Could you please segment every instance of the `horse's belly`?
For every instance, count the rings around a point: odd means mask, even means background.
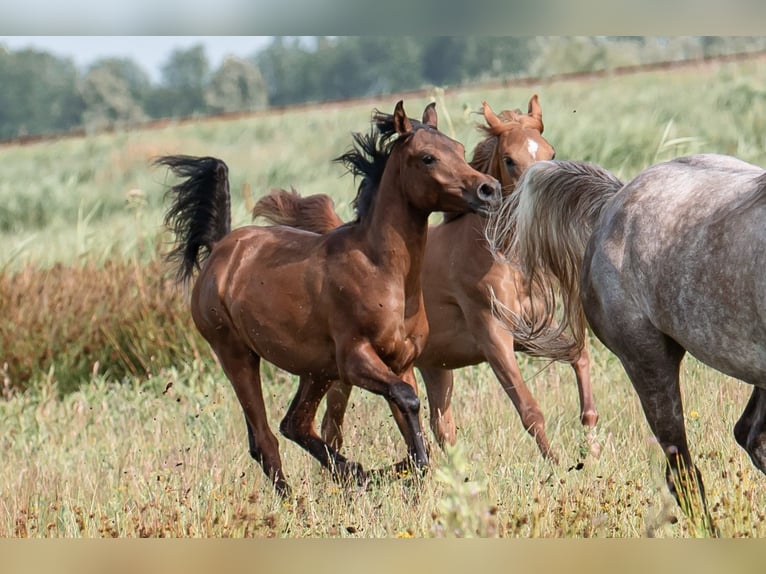
[[[735,341],[715,339],[711,340],[694,338],[692,333],[679,333],[674,336],[671,332],[669,335],[686,349],[693,356],[703,363],[727,375],[751,384],[766,388],[766,340],[755,342]]]
[[[262,299],[260,305],[246,305],[233,306],[233,311],[239,316],[233,317],[236,328],[240,335],[259,356],[282,369],[298,375],[309,374],[328,376],[337,375],[337,368],[334,343],[324,323],[309,312],[290,311],[286,309],[281,311],[277,302],[271,299]]]
[[[428,307],[429,329],[429,335],[422,352],[415,362],[417,367],[454,369],[476,364],[485,360],[476,342],[467,325],[461,310],[455,305],[445,305],[437,309],[433,307]]]

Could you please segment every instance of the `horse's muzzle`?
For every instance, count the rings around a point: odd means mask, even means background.
[[[484,215],[488,215],[500,207],[502,199],[502,186],[496,179],[489,182],[485,182],[480,184],[476,192],[476,196],[479,201],[473,206],[476,212]]]

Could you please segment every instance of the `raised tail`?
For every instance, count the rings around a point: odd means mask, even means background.
[[[552,358],[565,359],[579,352],[585,346],[586,322],[580,297],[580,277],[585,249],[595,224],[607,203],[625,184],[605,169],[586,162],[552,160],[532,163],[521,177],[514,192],[487,223],[487,239],[494,250],[508,259],[519,263],[529,283],[530,293],[543,304],[535,306],[532,316],[505,318],[520,343]],[[561,346],[561,335],[568,327],[572,333],[571,344]],[[561,301],[561,318],[557,325],[556,313],[559,293]]]
[[[334,209],[334,202],[328,195],[319,194],[303,197],[294,190],[272,189],[269,194],[259,199],[252,210],[252,218],[262,217],[273,224],[288,226],[320,234],[324,234],[344,224]]]
[[[175,243],[173,249],[166,255],[167,260],[176,266],[177,281],[184,283],[188,282],[210,253],[214,244],[231,231],[230,196],[227,165],[221,160],[211,157],[197,157],[182,155],[160,157],[154,161],[154,165],[167,166],[175,175],[186,179],[168,190],[166,196],[171,202],[164,219],[165,225],[175,233]]]

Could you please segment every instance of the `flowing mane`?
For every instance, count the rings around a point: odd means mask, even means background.
[[[368,134],[356,133],[352,135],[354,142],[354,147],[334,160],[345,165],[347,169],[354,177],[361,176],[362,180],[359,185],[357,195],[353,201],[352,206],[356,213],[356,222],[361,221],[371,209],[375,195],[379,185],[392,149],[393,142],[388,138],[384,137],[373,129]]]
[[[408,139],[418,129],[435,129],[426,124],[410,118],[413,130],[410,134],[397,136],[393,115],[374,110],[372,118],[373,127],[368,134],[356,133],[352,134],[354,145],[352,149],[338,157],[333,161],[344,164],[349,172],[355,177],[360,176],[362,180],[359,185],[357,195],[351,204],[356,213],[356,222],[361,221],[369,212],[373,204],[375,196],[388,160],[395,146]]]
[[[490,135],[478,143],[474,149],[473,156],[469,163],[473,168],[486,173],[490,170],[490,163],[494,156],[498,141],[495,136]]]

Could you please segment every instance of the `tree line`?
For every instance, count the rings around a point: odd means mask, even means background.
[[[81,71],[72,60],[34,49],[10,50],[0,43],[0,139],[63,132],[75,129],[97,130],[107,127],[125,127],[153,119],[252,111],[269,107],[377,95],[432,86],[453,86],[474,82],[573,71],[587,71],[614,66],[703,57],[766,48],[763,37],[475,37],[465,36],[385,37],[365,36],[361,37],[274,37],[268,46],[248,56],[227,58],[214,70],[202,45],[171,51],[162,67],[160,81],[153,82],[146,70],[129,58],[103,58]]]

